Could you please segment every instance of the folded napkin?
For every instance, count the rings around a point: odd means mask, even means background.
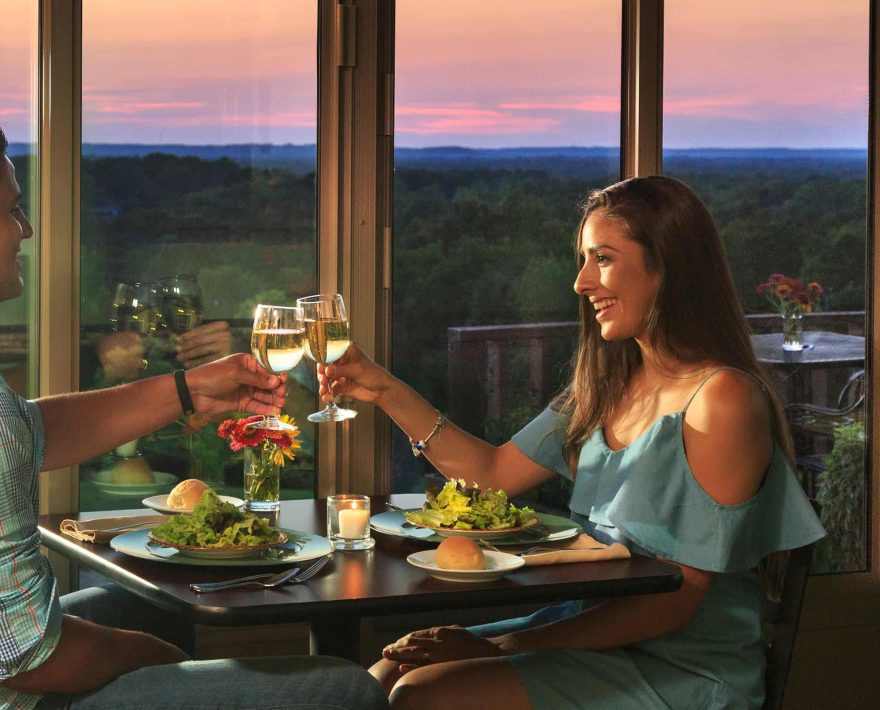
[[[134,530],[145,529],[167,521],[169,516],[163,515],[140,515],[136,516],[126,516],[99,518],[81,521],[66,519],[61,522],[60,527],[61,532],[80,541],[104,544],[108,543],[112,538],[120,534]]]
[[[523,556],[526,565],[536,565],[592,561],[627,558],[631,556],[629,551],[623,544],[616,542],[610,545],[599,542],[585,533],[582,533],[570,543],[557,549],[537,552]]]

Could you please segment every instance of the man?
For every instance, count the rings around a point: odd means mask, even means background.
[[[81,462],[174,421],[188,408],[201,412],[249,411],[259,414],[277,413],[285,400],[284,378],[270,375],[249,355],[237,354],[187,370],[180,384],[169,374],[111,388],[27,401],[16,395],[0,376],[0,706],[16,708],[50,707],[117,708],[136,703],[137,707],[320,708],[387,708],[381,689],[363,669],[339,659],[307,658],[252,659],[248,661],[190,661],[180,646],[192,645],[191,626],[114,587],[79,592],[59,598],[51,569],[39,549],[37,471],[52,470]],[[22,295],[21,265],[17,258],[22,241],[33,236],[33,230],[19,203],[21,196],[5,135],[0,129],[0,302]],[[144,630],[151,630],[166,636],[166,641]]]

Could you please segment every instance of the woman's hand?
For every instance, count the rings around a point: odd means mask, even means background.
[[[379,400],[392,384],[393,378],[389,372],[375,363],[352,344],[340,359],[329,365],[317,365],[319,393],[323,402],[330,402],[335,396],[343,395],[372,404],[379,404]]]
[[[212,361],[232,353],[232,331],[227,321],[216,321],[198,326],[189,331],[178,336],[177,358],[186,370]]]
[[[399,673],[405,673],[420,666],[463,659],[504,656],[504,652],[496,645],[490,641],[478,636],[459,626],[441,626],[410,633],[383,649],[383,658],[399,663]]]
[[[286,402],[286,373],[279,376],[269,374],[266,370],[260,367],[251,355],[237,353],[195,368],[186,373],[186,380],[192,395],[196,411],[200,412],[215,413],[234,411],[248,412],[256,414],[278,414]]]

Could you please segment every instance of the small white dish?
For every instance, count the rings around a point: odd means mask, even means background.
[[[192,513],[192,508],[182,509],[172,508],[167,505],[168,494],[150,496],[142,500],[142,504],[159,512],[167,514],[188,514]],[[237,508],[241,508],[245,505],[243,500],[235,497],[219,495],[221,502],[227,502],[232,504]]]
[[[83,477],[93,482],[99,490],[106,494],[124,496],[147,496],[159,493],[163,490],[170,490],[178,481],[177,477],[168,473],[157,471],[151,471],[151,481],[129,484],[114,482],[111,470],[98,471],[86,472]]]
[[[439,567],[435,561],[436,550],[432,549],[412,553],[407,558],[407,562],[414,566],[425,570],[432,576],[440,580],[458,582],[482,582],[498,579],[510,572],[524,566],[525,562],[523,558],[507,553],[484,550],[487,565],[485,569],[479,570],[456,570]]]

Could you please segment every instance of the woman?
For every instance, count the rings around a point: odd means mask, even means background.
[[[824,534],[789,466],[790,444],[780,406],[755,359],[716,228],[705,206],[684,184],[662,176],[626,180],[590,196],[578,233],[578,273],[573,287],[580,298],[580,342],[570,388],[508,443],[496,448],[448,425],[412,390],[352,347],[345,357],[321,371],[322,396],[344,394],[381,407],[413,438],[437,429],[421,450],[441,472],[517,495],[558,474],[575,479],[570,506],[574,518],[597,539],[622,542],[634,551],[662,558],[682,568],[683,584],[675,593],[613,599],[587,607],[578,601],[540,611],[531,617],[470,629],[447,627],[414,632],[387,647],[371,672],[385,685],[394,708],[438,708],[462,703],[464,690],[478,693],[481,708],[758,708],[763,701],[763,652],[760,623],[761,589],[756,567],[769,554],[813,542]]]

